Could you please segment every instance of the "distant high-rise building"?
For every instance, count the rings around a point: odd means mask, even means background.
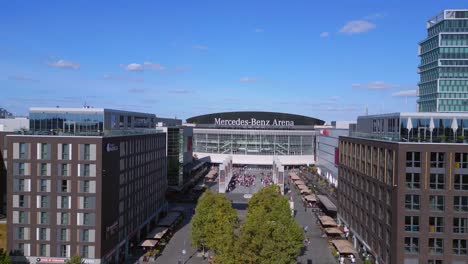
[[[418,104],[419,112],[464,112],[468,111],[468,9],[463,10],[445,10],[436,16],[427,21],[428,35],[426,39],[419,43],[419,49],[418,53],[421,58],[421,63],[418,69],[420,76],[418,99]]]

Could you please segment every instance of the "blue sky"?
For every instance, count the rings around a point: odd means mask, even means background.
[[[466,1],[382,1],[378,0],[356,1],[239,1],[171,1],[18,1],[2,1],[0,9],[0,106],[18,115],[25,115],[31,106],[44,106],[81,107],[85,103],[92,106],[150,112],[159,116],[185,118],[200,114],[225,111],[276,111],[307,115],[327,120],[353,120],[364,113],[367,104],[370,113],[398,111],[414,111],[416,107],[414,92],[418,81],[417,68],[419,61],[417,54],[417,43],[426,37],[425,21],[446,8],[466,8]]]

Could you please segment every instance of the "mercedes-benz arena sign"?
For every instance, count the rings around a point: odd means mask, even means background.
[[[278,157],[283,165],[308,165],[314,163],[315,145],[315,136],[317,132],[313,129],[315,125],[323,125],[325,121],[318,119],[301,115],[270,112],[227,112],[223,113],[215,113],[188,118],[187,122],[194,126],[193,146],[194,154],[201,158],[213,163],[220,163],[231,155],[235,164],[271,165],[274,157]]]

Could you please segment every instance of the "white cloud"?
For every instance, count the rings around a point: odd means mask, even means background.
[[[242,79],[241,77],[239,81],[242,82],[255,82],[259,80],[257,78],[247,77],[243,77]]]
[[[260,33],[264,32],[264,29],[260,28],[257,28],[253,31],[256,33]]]
[[[196,45],[191,47],[194,49],[203,50],[207,50],[208,48],[208,46],[202,45]]]
[[[371,82],[364,84],[357,83],[353,84],[352,85],[353,88],[359,88],[373,90],[381,90],[393,88],[398,87],[398,85],[389,84],[379,81],[374,81],[376,82]]]
[[[80,68],[80,64],[78,63],[73,62],[64,60],[59,60],[54,62],[50,62],[49,61],[48,66],[58,68],[68,69],[72,69],[76,70]]]
[[[163,70],[166,68],[160,64],[156,63],[148,62],[144,62],[143,64],[143,68],[147,69],[161,71],[159,70]]]
[[[322,32],[320,35],[321,38],[326,38],[330,36],[330,33],[328,32]]]
[[[145,93],[147,90],[148,89],[140,88],[132,88],[127,91],[130,93]]]
[[[340,32],[342,33],[351,35],[354,34],[362,33],[373,29],[376,28],[376,25],[370,22],[363,20],[355,20],[347,22],[341,29]]]
[[[127,65],[121,65],[122,68],[127,71],[143,71],[143,65],[141,64],[135,63],[131,63]]]
[[[392,94],[393,97],[413,97],[417,95],[416,90],[402,90],[404,91],[400,91]]]
[[[160,71],[165,69],[165,67],[160,64],[156,63],[149,62],[145,62],[141,64],[139,63],[131,63],[127,65],[121,64],[120,66],[126,71],[140,72],[146,70],[153,70]]]

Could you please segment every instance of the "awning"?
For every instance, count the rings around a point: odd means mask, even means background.
[[[304,182],[302,180],[298,180],[294,182],[296,183],[294,184],[299,185],[304,185]]]
[[[147,237],[147,239],[161,239],[167,233],[168,229],[167,227],[156,227]]]
[[[210,171],[205,177],[205,178],[209,178],[210,179],[215,178],[217,174],[217,170],[210,170]]]
[[[300,184],[296,186],[300,189],[302,189],[309,188],[307,186],[303,184]]]
[[[193,188],[193,190],[198,191],[200,191],[204,189],[205,188],[205,184],[203,184],[199,185],[201,184],[197,185]]]
[[[176,220],[178,219],[181,214],[180,212],[169,212],[166,217],[161,220],[158,224],[158,226],[165,226],[169,227],[173,225]]]
[[[343,235],[343,232],[339,229],[335,227],[330,227],[332,228],[325,228],[325,232],[330,235]]]
[[[352,254],[356,256],[357,256],[357,253],[350,242],[346,240],[332,240],[331,242],[335,247],[340,254]]]
[[[310,202],[316,202],[317,200],[316,201],[316,196],[311,194],[310,194],[308,195],[307,195],[303,198],[306,198],[304,199]]]
[[[317,195],[318,200],[319,200],[328,211],[335,212],[337,211],[337,208],[335,204],[331,202],[327,196],[323,195]]]
[[[144,240],[140,245],[140,247],[155,247],[159,242],[159,240],[153,240],[147,239],[149,240]]]
[[[337,224],[331,217],[327,216],[319,216],[318,218],[322,225],[323,226],[327,226],[336,227],[337,225]]]
[[[290,172],[290,176],[292,180],[300,180],[300,178],[297,174],[292,172],[291,174]]]
[[[300,193],[303,194],[311,194],[311,190],[308,188],[304,188],[300,190]]]

